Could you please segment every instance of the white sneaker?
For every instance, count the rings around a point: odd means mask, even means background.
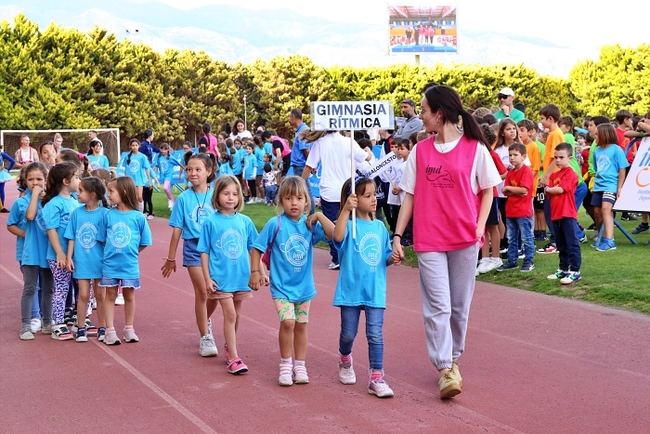
[[[284,386],[292,386],[293,384],[292,371],[292,367],[291,363],[280,362],[279,369],[279,374],[278,381],[279,385]]]
[[[356,383],[356,376],[353,368],[353,364],[352,359],[348,363],[344,363],[340,359],[338,364],[339,368],[339,380],[342,384],[349,385]]]
[[[172,200],[168,200],[168,208],[171,210],[172,209],[174,205],[174,201]]]
[[[209,334],[200,338],[199,349],[199,353],[201,357],[214,357],[218,355],[218,351],[215,343],[211,335]]]
[[[296,364],[293,368],[293,382],[296,384],[309,384],[309,379],[306,367],[304,364]]]
[[[124,305],[125,303],[124,299],[123,294],[119,293],[118,294],[115,301],[115,305]]]
[[[90,317],[92,315],[93,307],[92,309],[92,304],[89,302],[87,305],[86,314],[86,318]]]
[[[36,333],[39,332],[42,328],[42,324],[41,319],[37,318],[32,318],[30,324],[30,329],[32,333]]]
[[[153,220],[154,216],[152,214],[148,214],[146,218],[148,219],[146,220]]]
[[[34,336],[32,332],[29,330],[22,330],[19,336],[20,341],[21,340],[34,340]]]
[[[337,264],[333,262],[332,261],[329,265],[328,263],[328,269],[331,270],[336,270],[340,268],[340,264]]]
[[[376,396],[380,398],[386,398],[393,397],[394,393],[387,383],[382,379],[375,380],[370,380],[368,386],[368,393]]]
[[[493,264],[494,264],[494,268],[491,269],[493,270],[503,265],[503,262],[501,258],[499,257],[495,257],[497,258],[490,258]]]
[[[97,301],[95,297],[92,297],[90,301],[90,305],[93,310],[96,310],[97,308]]]
[[[492,263],[491,258],[487,257],[489,258],[482,258],[479,262],[479,264],[477,268],[478,273],[482,274],[487,273],[495,268]]]

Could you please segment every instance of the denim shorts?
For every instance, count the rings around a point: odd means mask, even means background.
[[[201,256],[197,249],[199,238],[193,238],[191,239],[183,239],[183,267],[201,267]]]
[[[104,287],[113,287],[118,286],[122,288],[140,289],[140,279],[119,279],[104,277],[102,277],[99,286]]]

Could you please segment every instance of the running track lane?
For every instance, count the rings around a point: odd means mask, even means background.
[[[21,276],[14,258],[13,237],[4,230],[0,231],[0,334],[3,373],[0,377],[0,422],[3,432],[123,431],[128,432],[293,432],[397,432],[646,432],[650,423],[650,347],[650,317],[488,284],[477,285],[468,338],[468,350],[460,362],[465,382],[464,393],[448,403],[437,399],[435,376],[424,349],[417,271],[403,266],[389,269],[389,306],[386,313],[385,338],[385,362],[387,378],[397,397],[384,401],[366,394],[367,351],[362,323],[354,353],[358,384],[349,387],[337,383],[338,311],[330,305],[337,272],[327,271],[328,253],[316,250],[314,265],[319,294],[312,307],[308,363],[311,385],[282,388],[276,384],[278,355],[276,316],[267,290],[245,303],[239,337],[241,353],[252,372],[237,378],[226,373],[222,357],[203,359],[197,355],[198,338],[193,318],[193,293],[184,269],[165,281],[158,270],[166,253],[169,234],[165,220],[152,220],[155,244],[142,253],[143,290],[137,296],[136,326],[141,343],[107,347],[97,343],[57,342],[40,334],[32,343],[17,340]],[[220,351],[223,341],[218,310],[213,318]],[[1,215],[0,224],[6,227],[6,215]],[[118,328],[123,317],[118,311]]]

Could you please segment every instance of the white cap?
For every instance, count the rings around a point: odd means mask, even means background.
[[[511,88],[507,87],[503,87],[499,92],[499,94],[510,96],[514,96],[514,92]]]

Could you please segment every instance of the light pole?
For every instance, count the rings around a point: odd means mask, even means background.
[[[245,129],[247,129],[247,110],[246,101],[247,97],[245,92],[243,96],[244,112],[244,119]]]

